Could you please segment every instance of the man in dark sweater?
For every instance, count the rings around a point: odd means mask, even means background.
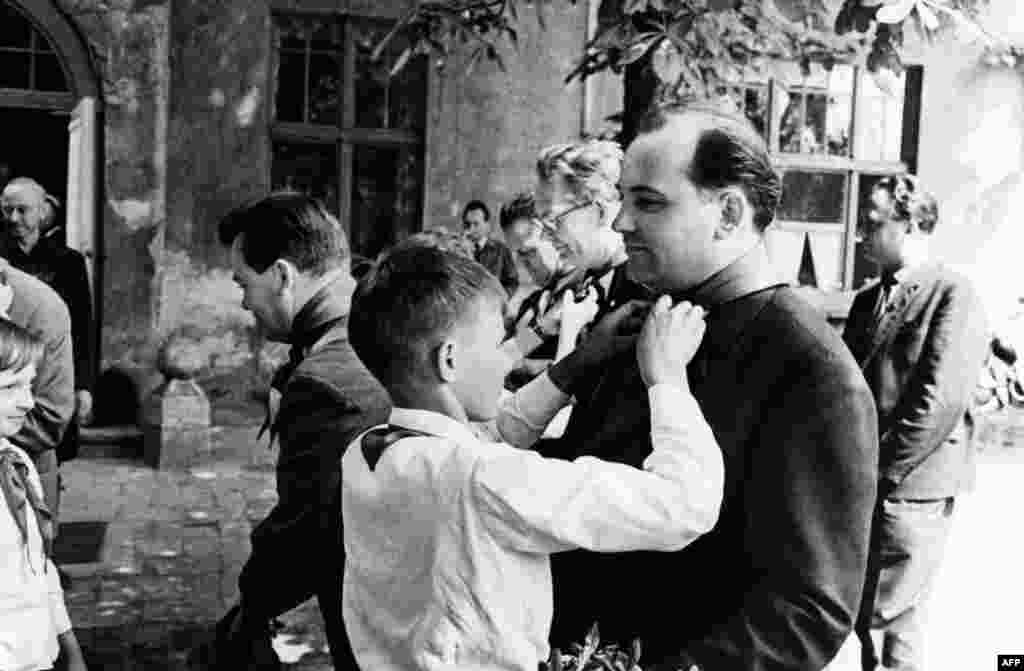
[[[855,360],[825,318],[776,279],[762,239],[782,193],[761,137],[743,120],[711,109],[690,106],[659,109],[645,119],[626,155],[622,180],[624,208],[615,226],[625,237],[631,279],[708,309],[706,337],[689,369],[692,389],[722,448],[727,473],[721,519],[712,531],[679,553],[602,555],[579,552],[554,557],[556,645],[581,639],[593,620],[600,623],[602,637],[627,643],[636,636],[643,640],[643,668],[715,671],[820,671],[830,662],[852,630],[861,599],[877,473],[877,433],[874,403]],[[640,467],[651,451],[651,423],[634,352],[628,350],[595,377],[579,376],[563,384],[578,400],[558,451],[567,458],[591,455]]]
[[[232,212],[220,225],[221,242],[230,246],[234,278],[244,291],[243,307],[251,311],[268,339],[291,344],[289,362],[274,376],[267,426],[271,441],[280,440],[277,474],[278,504],[252,532],[252,552],[239,578],[240,601],[218,629],[237,644],[226,649],[238,651],[251,639],[268,636],[267,622],[316,595],[323,616],[335,669],[356,669],[341,616],[341,591],[344,562],[340,509],[340,461],[344,449],[359,432],[386,421],[391,406],[386,392],[357,357],[348,342],[348,315],[354,283],[349,270],[348,246],[341,225],[317,202],[297,194],[276,194]],[[228,654],[223,668],[257,668],[255,661]]]

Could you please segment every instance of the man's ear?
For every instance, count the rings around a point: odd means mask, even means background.
[[[434,362],[437,373],[440,379],[445,383],[453,383],[457,378],[457,345],[455,341],[450,339],[445,339],[435,351],[435,358]]]
[[[283,292],[286,290],[294,290],[296,284],[298,280],[299,271],[291,262],[284,259],[277,259],[274,263],[272,267],[277,276],[277,292]]]
[[[720,219],[714,233],[715,239],[725,239],[732,236],[741,227],[748,212],[749,206],[745,198],[739,190],[730,187],[722,190],[716,196],[715,203],[720,209]]]

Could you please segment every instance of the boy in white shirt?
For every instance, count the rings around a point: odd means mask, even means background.
[[[354,297],[348,332],[356,353],[391,393],[394,406],[388,425],[370,430],[351,443],[343,457],[342,510],[346,557],[343,591],[344,619],[356,659],[363,670],[506,669],[533,671],[549,654],[547,638],[552,616],[551,553],[581,548],[599,551],[679,550],[715,526],[722,497],[724,470],[720,451],[688,387],[685,370],[703,335],[703,312],[685,303],[673,308],[666,296],[655,304],[637,341],[637,357],[651,397],[653,451],[641,470],[588,457],[571,462],[551,459],[501,443],[484,443],[474,436],[467,423],[494,419],[504,378],[514,361],[502,344],[504,291],[495,278],[475,262],[429,246],[400,244],[362,279]],[[636,305],[621,308],[596,327],[583,346],[516,394],[530,399],[532,421],[548,421],[568,399],[555,383],[567,367],[599,364],[601,357],[631,341],[621,330]]]
[[[6,439],[20,430],[26,415],[35,406],[31,388],[36,369],[35,363],[42,354],[42,345],[23,329],[0,316],[0,668],[4,671],[39,671],[54,668],[70,671],[85,671],[86,667],[66,610],[57,570],[48,556],[52,533],[51,517],[43,501],[42,485],[32,459],[22,450]]]

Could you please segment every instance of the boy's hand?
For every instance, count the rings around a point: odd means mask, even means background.
[[[591,328],[587,335],[577,348],[550,368],[549,372],[552,382],[564,392],[568,393],[575,382],[617,354],[627,349],[635,343],[643,315],[649,307],[649,302],[634,300],[620,306],[603,318]]]
[[[704,310],[685,301],[672,308],[669,296],[661,296],[648,315],[637,344],[637,357],[641,375],[648,388],[660,383],[687,386],[686,367],[697,351],[705,331]]]

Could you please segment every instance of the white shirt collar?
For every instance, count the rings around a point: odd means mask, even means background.
[[[480,442],[470,428],[461,422],[439,413],[431,411],[399,407],[393,407],[389,419],[389,424],[396,427],[400,427],[431,434],[439,437],[446,438],[460,444],[475,444]]]

